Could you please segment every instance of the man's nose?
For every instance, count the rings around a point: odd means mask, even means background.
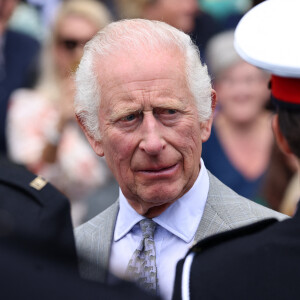
[[[149,112],[144,114],[143,121],[141,128],[141,136],[142,134],[140,145],[139,143],[139,148],[143,151],[144,151],[149,155],[153,155],[151,156],[158,155],[165,147],[166,143],[162,135],[162,130],[161,125],[157,119],[155,117],[152,112]]]

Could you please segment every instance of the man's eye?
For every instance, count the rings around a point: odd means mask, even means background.
[[[159,115],[173,115],[177,113],[177,110],[175,109],[159,108],[156,108],[158,109],[155,109],[155,113]]]
[[[174,109],[169,109],[165,111],[169,114],[175,114],[177,111]]]
[[[122,118],[121,121],[128,122],[130,122],[136,119],[138,115],[139,114],[133,114],[135,113],[131,114],[130,114]]]
[[[131,114],[125,117],[126,122],[127,121],[131,121],[135,119],[136,118],[135,114]]]

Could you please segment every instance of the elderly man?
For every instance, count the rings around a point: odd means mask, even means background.
[[[108,165],[119,183],[120,191],[119,200],[108,209],[80,227],[75,232],[82,273],[84,277],[102,281],[110,280],[101,267],[119,276],[133,278],[149,289],[158,291],[166,300],[171,297],[176,264],[194,242],[214,233],[227,230],[267,217],[280,215],[241,197],[225,186],[207,171],[201,157],[202,143],[209,138],[216,95],[212,89],[206,66],[202,65],[197,49],[188,35],[162,22],[145,20],[125,20],[113,23],[98,33],[87,46],[77,73],[77,94],[75,102],[76,115],[81,126],[95,152],[100,156],[105,156]]]

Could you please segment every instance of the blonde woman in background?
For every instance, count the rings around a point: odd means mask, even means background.
[[[234,31],[227,31],[217,35],[211,39],[206,50],[206,54],[209,71],[212,75],[214,87],[218,96],[218,105],[210,138],[203,146],[202,156],[208,169],[223,182],[239,194],[262,204],[267,204],[261,200],[260,194],[266,171],[269,167],[272,146],[274,142],[271,126],[272,113],[265,108],[270,96],[268,85],[270,75],[242,60],[236,52],[233,45]]]
[[[58,11],[49,39],[44,48],[41,69],[41,77],[38,85],[34,90],[22,89],[15,92],[11,98],[8,118],[7,131],[9,155],[13,161],[24,164],[32,171],[43,176],[68,196],[71,202],[73,222],[75,226],[81,223],[86,211],[86,200],[93,191],[105,183],[109,173],[104,161],[95,155],[80,130],[76,122],[73,110],[74,84],[72,73],[76,68],[81,58],[84,45],[101,29],[111,21],[110,15],[105,6],[98,2],[91,0],[70,0],[63,3]]]

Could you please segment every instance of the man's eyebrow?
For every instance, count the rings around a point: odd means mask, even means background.
[[[122,106],[124,107],[120,107],[112,111],[109,118],[111,122],[114,122],[121,118],[130,114],[139,113],[141,110],[141,108],[136,106],[137,107],[126,107]]]
[[[184,109],[185,105],[182,101],[178,101],[174,100],[176,101],[170,101],[161,103],[157,103],[153,109],[158,108],[167,109],[171,109],[180,110]]]
[[[132,114],[139,113],[143,111],[143,108],[139,105],[133,105],[129,107],[124,105],[125,106],[122,105],[111,110],[110,117],[111,118],[109,118],[111,122],[115,122],[119,119],[130,114]],[[174,100],[169,100],[167,101],[155,103],[155,106],[152,107],[152,110],[155,110],[156,108],[163,109],[168,109],[183,110],[186,106],[182,101]]]

